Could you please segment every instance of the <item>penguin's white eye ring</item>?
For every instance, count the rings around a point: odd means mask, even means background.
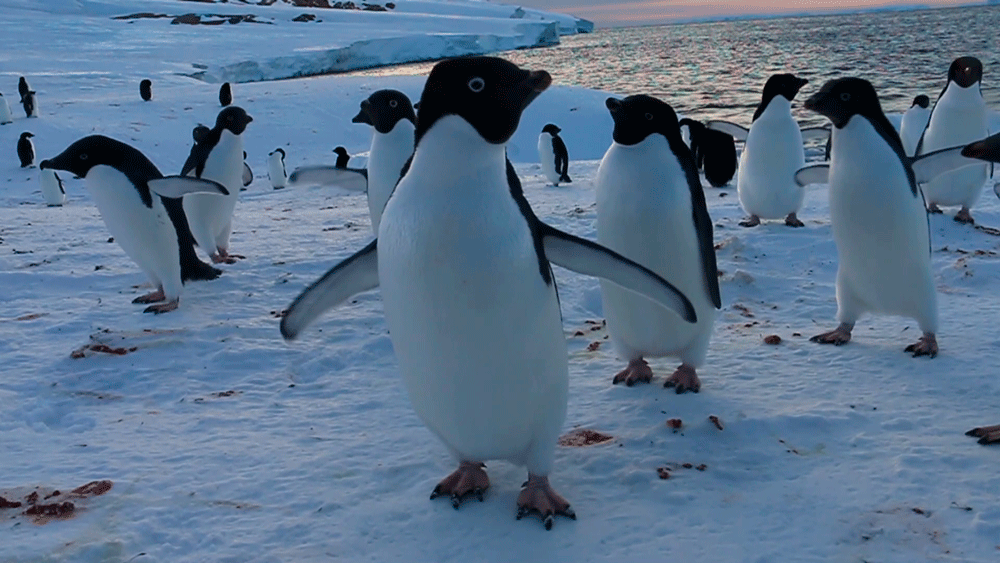
[[[485,88],[486,85],[485,80],[479,77],[474,77],[468,82],[468,86],[470,90],[476,93],[482,92]]]
[[[847,92],[844,92],[840,94],[840,99],[844,102],[848,102],[851,98],[851,94]]]
[[[396,108],[398,105],[398,101],[396,100],[390,100],[389,102],[389,106],[392,108]]]
[[[654,115],[651,113],[646,113],[645,115],[645,119],[648,121],[652,121],[654,119]]]

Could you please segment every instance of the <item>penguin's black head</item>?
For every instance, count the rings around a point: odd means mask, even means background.
[[[554,124],[550,123],[544,126],[542,130],[543,133],[548,133],[552,135],[557,135],[562,130]]]
[[[204,141],[210,133],[211,129],[206,126],[200,124],[193,129],[192,134],[193,139],[196,144]]]
[[[834,126],[842,129],[854,115],[860,115],[870,119],[880,121],[885,119],[876,91],[870,82],[859,78],[850,77],[831,80],[824,84],[818,92],[805,101],[805,108],[823,115],[830,119]]]
[[[792,101],[800,90],[809,80],[797,77],[792,74],[785,73],[772,75],[766,82],[763,91],[763,99],[764,105],[776,96],[780,95],[786,98],[787,100]]]
[[[1000,163],[1000,132],[991,136],[965,146],[961,152],[962,156],[983,160],[996,163]]]
[[[243,109],[237,106],[232,106],[224,109],[220,112],[217,118],[215,129],[220,132],[225,129],[236,135],[242,134],[245,130],[248,124],[254,120]]]
[[[384,134],[391,132],[397,123],[404,118],[415,124],[416,118],[413,105],[405,94],[399,91],[390,89],[378,90],[361,103],[359,113],[352,119],[352,123],[364,123],[373,126],[379,133]]]
[[[333,148],[333,152],[339,155],[344,156],[348,155],[346,148],[342,146],[339,146],[334,149]]]
[[[693,140],[698,139],[706,129],[705,125],[698,121],[688,118],[684,118],[679,121],[679,126],[682,127],[687,126],[689,130],[689,137]]]
[[[954,83],[963,88],[968,88],[981,81],[983,69],[981,61],[974,57],[966,56],[957,58],[950,66],[948,76],[949,81]]]
[[[926,110],[929,107],[930,103],[929,97],[926,95],[919,95],[915,97],[911,106],[912,107],[918,106]]]
[[[21,139],[24,139],[34,137],[34,135],[30,132],[23,132],[20,136]]]
[[[667,103],[647,95],[634,95],[621,100],[609,97],[606,101],[606,105],[614,121],[613,139],[617,143],[623,145],[634,145],[646,139],[649,135],[658,133],[669,139],[673,136],[680,138],[679,122],[674,111]]]
[[[421,138],[441,118],[448,115],[457,115],[473,126],[482,138],[492,144],[502,144],[509,140],[516,130],[523,111],[533,100],[551,84],[551,77],[546,71],[527,71],[506,60],[494,57],[464,57],[439,62],[432,70],[425,85],[421,98],[416,137],[418,143]]]
[[[283,162],[284,160],[286,155],[285,151],[281,148],[280,147],[275,149],[272,153],[272,154],[276,153],[280,154],[280,157]]]
[[[42,161],[39,165],[39,169],[48,169],[65,170],[79,177],[86,177],[93,166],[104,165],[110,166],[122,171],[129,165],[129,161],[133,154],[138,153],[137,150],[121,142],[102,135],[92,135],[83,138],[73,143],[61,153],[55,157]]]

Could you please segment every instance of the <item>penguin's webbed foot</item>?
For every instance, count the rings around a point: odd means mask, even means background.
[[[226,250],[218,249],[217,253],[210,256],[213,263],[235,264],[240,259],[245,259],[245,256],[233,254],[229,254]]]
[[[691,391],[697,394],[700,390],[700,381],[697,376],[695,368],[687,364],[681,364],[675,371],[664,383],[664,388],[675,388],[677,394],[681,394],[687,391]]]
[[[979,438],[978,443],[984,445],[996,443],[1000,443],[1000,425],[993,425],[995,426],[978,427],[966,432],[965,435]]]
[[[163,303],[152,305],[146,308],[143,312],[146,313],[160,314],[172,311],[178,308],[179,304],[179,299],[174,299],[174,300]]]
[[[484,470],[485,464],[478,462],[463,461],[455,471],[447,476],[435,487],[430,496],[432,500],[440,496],[450,496],[453,508],[458,509],[466,497],[474,495],[481,503],[484,499],[484,494],[490,485],[488,476]]]
[[[137,297],[131,302],[134,304],[143,304],[158,303],[166,300],[166,297],[162,289],[158,289],[158,290],[142,296]]]
[[[626,386],[630,387],[637,383],[650,383],[653,377],[653,373],[647,362],[642,357],[631,360],[626,368],[614,376],[612,384],[616,384],[624,382]]]
[[[550,530],[554,522],[554,516],[561,515],[575,520],[576,516],[569,503],[554,490],[549,483],[547,476],[539,476],[529,473],[528,481],[522,485],[522,489],[519,495],[517,503],[518,508],[516,519],[520,520],[525,516],[534,513],[539,515],[546,530]]]
[[[931,333],[925,333],[917,342],[906,347],[905,352],[912,353],[913,357],[926,356],[933,358],[938,354],[938,347],[935,335]]]
[[[754,227],[759,226],[761,222],[759,217],[755,215],[751,215],[749,218],[739,223],[739,226],[744,227]]]
[[[806,225],[801,221],[797,217],[795,212],[789,214],[785,219],[785,225],[795,228],[803,227]]]
[[[809,341],[824,344],[831,344],[838,346],[848,343],[851,338],[851,329],[852,327],[842,324],[834,330],[811,337]]]
[[[572,181],[568,175],[564,174],[559,178],[559,182],[564,183],[572,183]]]
[[[927,209],[928,213],[937,214],[942,214],[943,212],[938,206],[936,203],[932,203],[928,204]]]
[[[960,224],[974,224],[975,222],[968,208],[962,207],[956,214],[954,217],[954,221]]]

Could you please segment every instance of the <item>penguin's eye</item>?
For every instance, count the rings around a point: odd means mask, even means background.
[[[840,94],[840,99],[844,102],[848,102],[851,98],[851,94],[847,92],[844,92]]]
[[[484,89],[486,84],[484,80],[479,77],[475,77],[468,82],[468,86],[470,90],[476,93],[482,92]]]
[[[79,156],[80,160],[84,160],[84,161],[88,159],[88,154],[86,153],[81,153]]]
[[[646,113],[645,115],[645,119],[648,121],[652,121],[654,119],[654,115],[650,113]]]
[[[398,105],[398,101],[396,100],[390,100],[389,102],[389,106],[392,108],[396,108]]]

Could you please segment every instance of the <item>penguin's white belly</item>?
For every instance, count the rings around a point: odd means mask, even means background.
[[[538,143],[539,162],[542,171],[546,178],[554,185],[558,184],[560,177],[556,170],[555,163],[555,157],[551,135],[545,133],[539,134]]]
[[[179,254],[176,231],[159,197],[153,194],[152,199],[153,205],[151,209],[144,205],[137,190],[125,175],[110,167],[100,165],[92,168],[86,177],[86,185],[94,200],[100,214],[112,236],[132,260],[151,277],[154,283],[164,285],[169,297],[175,277],[178,285],[180,281]]]
[[[49,206],[60,206],[64,204],[66,200],[66,193],[60,188],[60,184],[55,172],[50,169],[40,170],[39,177],[41,191],[44,199]]]
[[[185,195],[183,199],[183,207],[198,246],[210,253],[214,253],[218,247],[225,249],[228,245],[229,232],[233,214],[242,183],[243,161],[243,145],[242,138],[224,130],[216,147],[214,147],[205,163],[201,178],[218,182],[227,189],[229,195],[202,194],[198,193]]]
[[[901,123],[900,134],[905,153],[909,156],[914,156],[917,146],[930,117],[930,110],[917,106],[911,108],[904,113]]]
[[[378,233],[382,212],[399,179],[403,167],[413,153],[414,139],[414,127],[410,121],[403,119],[387,134],[374,133],[368,164],[368,203],[373,232]],[[456,155],[456,160],[461,157]]]
[[[268,163],[269,178],[274,188],[282,188],[286,186],[287,180],[284,164],[280,156],[280,153],[269,156]]]
[[[965,144],[987,136],[985,106],[979,105],[964,106],[960,109],[949,104],[942,108],[943,97],[931,118],[931,121],[924,136],[923,154],[937,150]],[[923,186],[928,202],[943,205],[961,205],[972,207],[979,198],[988,175],[988,164],[967,167],[940,175]]]
[[[621,353],[631,359],[637,356],[658,356],[677,355],[701,341],[698,337],[712,330],[715,310],[705,286],[697,234],[693,223],[690,193],[683,171],[663,138],[657,135],[631,147],[613,144],[602,161],[597,176],[597,234],[598,242],[651,269],[673,284],[692,301],[698,318],[697,324],[688,323],[644,298],[601,279],[603,307],[610,333]]]
[[[3,96],[0,96],[0,124],[5,124],[12,123],[12,118],[8,102],[6,100]]]
[[[538,474],[546,474],[566,409],[568,378],[566,348],[554,285],[545,285],[526,222],[506,188],[493,185],[503,172],[502,167],[456,186],[417,185],[413,180],[416,161],[408,177],[403,179],[386,207],[378,239],[379,278],[387,322],[406,388],[418,417],[463,461],[502,459],[527,465]],[[421,183],[436,176],[423,166],[420,171]]]
[[[804,166],[804,155],[800,129],[790,114],[786,120],[764,114],[752,125],[740,160],[737,186],[741,205],[747,213],[766,219],[779,219],[799,210],[804,198],[804,190],[794,182],[794,173]]]
[[[935,307],[936,298],[930,265],[928,224],[922,198],[913,195],[898,157],[878,135],[865,119],[855,116],[834,140],[829,183],[830,212],[833,235],[838,251],[838,283],[847,283],[852,294],[861,301],[865,310],[914,317],[929,307]],[[840,136],[847,137],[838,143]]]

